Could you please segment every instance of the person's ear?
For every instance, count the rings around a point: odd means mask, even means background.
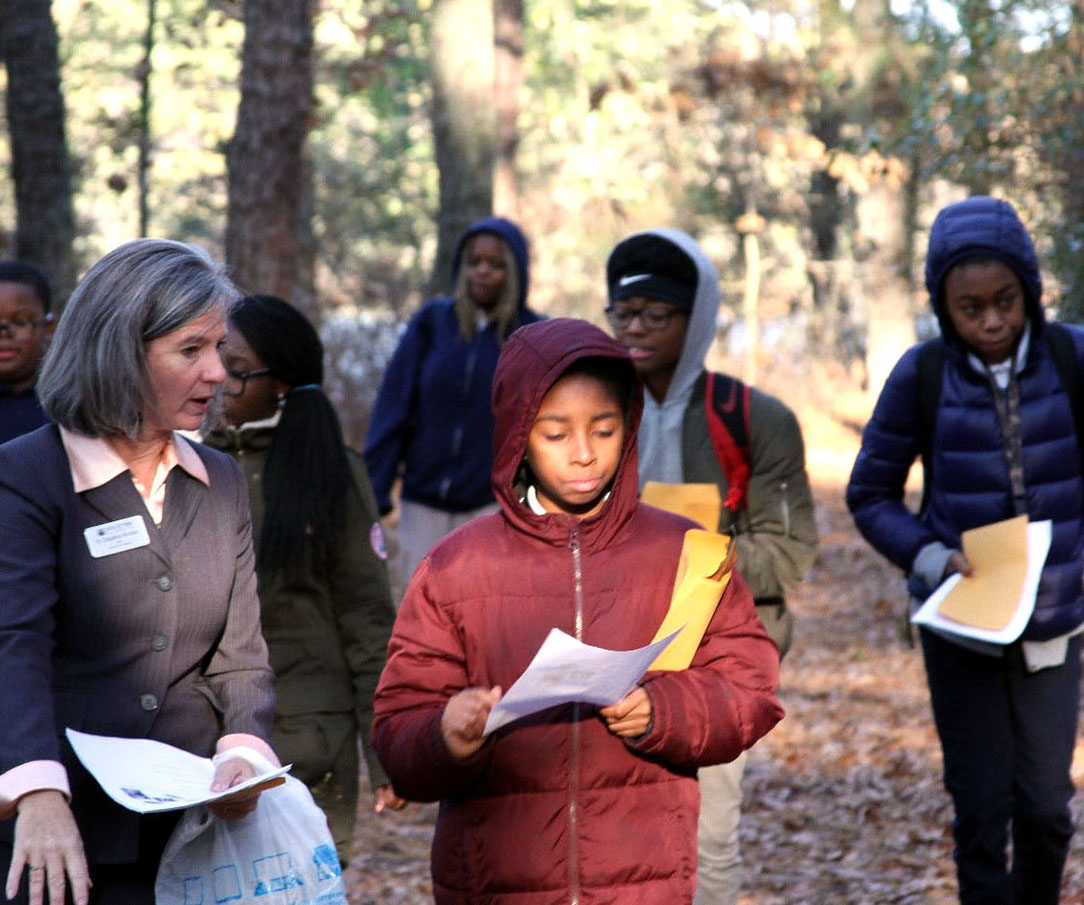
[[[292,386],[278,378],[272,378],[272,390],[281,408],[284,403],[286,395],[291,391]]]

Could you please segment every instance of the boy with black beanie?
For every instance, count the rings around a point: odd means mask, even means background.
[[[723,375],[708,375],[703,362],[715,335],[720,300],[716,270],[698,244],[689,235],[669,228],[631,234],[614,248],[607,261],[608,318],[615,336],[628,350],[645,387],[643,416],[639,430],[639,473],[641,490],[646,482],[717,484],[724,502],[718,525],[704,527],[734,535],[739,570],[749,585],[762,621],[783,654],[790,643],[791,617],[785,607],[784,592],[802,578],[817,554],[817,536],[800,427],[791,410],[776,398]],[[738,839],[744,755],[731,763],[701,769],[698,890],[694,905],[734,905],[740,885]],[[748,434],[741,459],[731,476],[712,443],[707,388],[709,376],[745,393]]]

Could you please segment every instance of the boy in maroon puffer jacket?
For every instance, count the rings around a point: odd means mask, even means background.
[[[779,656],[755,614],[748,588],[737,574],[730,581],[691,665],[681,672],[649,672],[624,700],[608,708],[577,704],[555,707],[516,722],[483,739],[483,726],[501,692],[516,680],[554,626],[599,648],[634,649],[650,642],[667,612],[685,532],[694,524],[637,502],[636,435],[642,398],[626,350],[600,330],[582,321],[557,319],[523,327],[511,336],[501,352],[492,392],[495,419],[493,488],[502,511],[471,521],[434,547],[418,569],[404,597],[375,701],[374,744],[397,790],[409,799],[442,801],[431,855],[436,903],[463,903],[672,905],[692,902],[696,877],[697,767],[732,760],[770,730],[783,714],[775,693]]]

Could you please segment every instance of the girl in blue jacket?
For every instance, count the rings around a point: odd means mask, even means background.
[[[920,629],[934,716],[944,755],[944,781],[955,805],[954,836],[960,901],[966,905],[1055,905],[1072,830],[1070,768],[1076,731],[1081,662],[1084,481],[1072,401],[1060,373],[1080,374],[1084,361],[1084,330],[1044,322],[1039,268],[1030,237],[1009,203],[975,196],[942,209],[932,226],[925,279],[943,337],[905,352],[888,379],[866,430],[847,490],[847,500],[860,532],[874,547],[908,573],[911,592],[921,602],[952,572],[971,573],[960,542],[961,532],[1025,513],[1031,521],[1052,520],[1052,542],[1039,585],[1034,613],[1020,640],[1006,646]],[[911,463],[921,453],[927,460],[925,503],[917,515],[904,507],[903,488]],[[1011,827],[1012,865],[1006,855]]]
[[[402,477],[399,513],[400,555],[398,565],[400,587],[404,587],[423,556],[436,541],[472,517],[496,507],[491,487],[493,421],[490,406],[491,385],[501,343],[518,327],[540,317],[525,306],[529,281],[527,240],[517,226],[504,218],[487,218],[471,225],[458,242],[453,265],[453,295],[431,299],[411,319],[384,375],[372,415],[364,455],[381,515],[392,511],[391,488],[397,477]]]

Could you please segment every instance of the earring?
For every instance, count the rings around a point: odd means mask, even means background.
[[[281,409],[285,407],[286,401],[286,394],[282,393],[277,394],[277,406]]]

